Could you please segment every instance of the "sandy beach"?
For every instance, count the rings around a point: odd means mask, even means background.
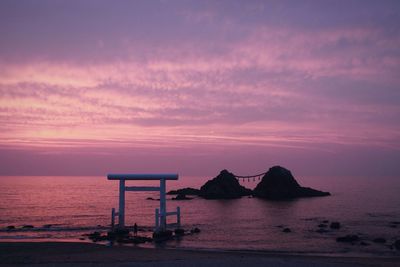
[[[336,257],[281,254],[262,252],[214,251],[185,250],[177,249],[151,249],[135,247],[121,246],[108,247],[103,245],[84,243],[60,242],[23,242],[11,243],[5,242],[0,244],[0,266],[120,266],[205,266],[209,267],[218,266],[275,266],[279,267],[300,266],[400,266],[400,257],[392,257],[388,258],[378,257]]]

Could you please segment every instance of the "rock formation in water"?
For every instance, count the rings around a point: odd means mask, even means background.
[[[331,194],[328,192],[324,192],[316,190],[311,188],[305,187],[301,187],[292,175],[290,171],[280,166],[275,166],[270,168],[268,172],[264,176],[261,181],[256,187],[253,192],[253,195],[257,197],[275,200],[281,200],[297,198],[302,197],[308,197],[327,196]]]
[[[174,198],[171,199],[174,200],[189,200],[194,199],[189,197],[188,197],[184,194],[179,194]]]
[[[199,196],[208,199],[228,199],[239,198],[243,196],[252,195],[252,190],[246,188],[240,185],[234,175],[226,170],[222,170],[218,176],[208,181],[201,187]]]
[[[169,195],[180,195],[178,194],[187,195],[199,195],[200,191],[201,190],[197,189],[188,187],[186,188],[176,190],[172,190],[167,193]]]

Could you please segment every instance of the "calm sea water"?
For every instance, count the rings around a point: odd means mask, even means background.
[[[398,178],[357,177],[337,178],[331,177],[297,178],[300,184],[331,192],[332,196],[328,197],[301,199],[279,202],[246,197],[234,200],[206,200],[199,198],[186,201],[167,201],[168,210],[175,210],[176,206],[181,206],[183,228],[188,229],[199,227],[202,233],[184,237],[179,241],[169,241],[164,246],[171,247],[216,249],[238,249],[299,252],[300,253],[336,253],[390,255],[400,255],[388,246],[400,237],[400,225],[395,223],[400,221],[400,183]],[[38,241],[59,240],[79,241],[83,234],[96,230],[106,231],[111,219],[111,207],[118,208],[118,182],[109,181],[104,177],[0,177],[0,241],[9,241],[34,240]],[[150,236],[154,221],[154,211],[159,205],[158,201],[147,200],[148,197],[158,198],[158,193],[148,192],[126,192],[126,223],[132,225],[136,222],[141,227],[149,230],[142,233]],[[211,177],[180,177],[180,181],[167,181],[167,190],[187,187],[199,187]],[[370,245],[366,246],[337,243],[335,238],[347,234],[357,234]],[[317,233],[318,226],[323,220],[338,221],[344,226],[339,230],[330,230],[326,233]],[[126,185],[155,185],[155,182],[130,182]],[[387,240],[386,244],[378,244],[371,241],[379,236]],[[245,187],[254,188],[258,181],[242,182]],[[282,233],[282,227],[290,227],[292,233]],[[22,225],[33,225],[34,229],[22,229]],[[9,231],[5,228],[11,225],[15,226],[17,230]]]

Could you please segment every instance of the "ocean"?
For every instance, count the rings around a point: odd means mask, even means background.
[[[191,248],[220,250],[258,250],[262,251],[317,254],[376,255],[400,255],[391,245],[400,238],[400,182],[398,177],[296,177],[297,181],[303,186],[331,192],[332,196],[324,197],[295,199],[290,201],[270,201],[262,199],[246,197],[230,200],[207,200],[197,197],[191,200],[175,201],[170,199],[174,196],[167,196],[167,211],[173,211],[180,205],[181,213],[182,227],[187,230],[197,227],[202,231],[198,234],[185,236],[181,239],[168,241],[162,246],[173,248]],[[0,241],[65,241],[88,242],[82,235],[95,231],[107,231],[111,221],[111,208],[118,208],[118,181],[108,181],[105,177],[17,176],[1,176],[0,181]],[[159,197],[157,192],[126,192],[126,225],[137,223],[142,230],[141,234],[150,236],[154,223],[154,211],[159,205],[158,200],[148,200],[149,196],[155,199]],[[212,177],[183,177],[176,181],[167,181],[167,190],[189,187],[199,187]],[[336,242],[336,238],[349,234],[357,234],[361,239],[353,244]],[[155,185],[155,182],[129,181],[126,185]],[[259,180],[240,182],[248,188],[254,188]],[[329,229],[329,222],[340,222],[342,227],[337,230]],[[324,221],[329,221],[326,231],[321,231],[319,225]],[[382,243],[373,242],[377,238],[384,238],[386,242]],[[282,232],[283,228],[291,228],[291,233]],[[14,226],[13,231],[6,228],[10,226]],[[157,246],[149,243],[142,246]],[[24,227],[31,224],[33,228]]]

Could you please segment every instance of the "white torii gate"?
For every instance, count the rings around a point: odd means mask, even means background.
[[[116,214],[113,208],[112,215],[112,221],[114,221],[114,217],[118,214],[118,228],[125,228],[125,191],[160,191],[160,208],[155,210],[155,231],[163,231],[167,229],[167,223],[166,217],[170,215],[177,215],[177,225],[180,226],[180,209],[178,206],[176,212],[166,212],[166,180],[178,180],[178,174],[108,174],[108,180],[119,180],[119,210]],[[148,186],[125,186],[125,180],[160,180],[160,187]]]

